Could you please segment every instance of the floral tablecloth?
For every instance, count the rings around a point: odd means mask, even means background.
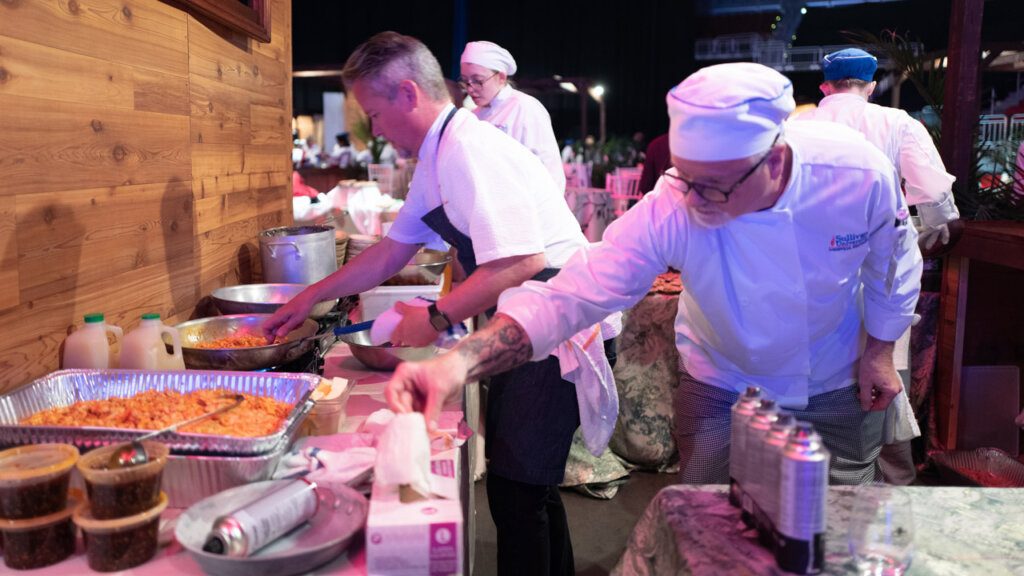
[[[653,500],[636,525],[622,557],[612,573],[627,576],[641,575],[752,576],[788,574],[778,569],[771,552],[757,543],[756,531],[744,529],[738,509],[727,504],[726,486],[698,486],[677,485],[664,488]],[[951,576],[970,575],[1005,576],[1024,575],[1024,489],[913,486],[904,488],[911,497],[914,518],[916,551],[907,576]],[[850,513],[854,500],[853,488],[848,486],[829,487],[827,518],[825,573],[836,576],[857,574],[848,550],[847,538]]]

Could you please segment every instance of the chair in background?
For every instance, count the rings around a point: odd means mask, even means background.
[[[564,163],[564,172],[566,176],[566,187],[587,187],[591,186],[592,163],[576,162],[571,163]]]
[[[1009,120],[1009,132],[1008,137],[1012,143],[1016,144],[1024,140],[1024,113],[1018,113],[1011,116]]]
[[[627,211],[632,202],[638,201],[643,196],[639,188],[640,172],[632,171],[625,171],[619,174],[610,175],[609,182],[610,181],[615,215],[620,216]]]
[[[979,139],[992,145],[1000,145],[1006,140],[1007,134],[1008,121],[1006,116],[1001,114],[993,114],[991,115],[981,115],[979,122]]]
[[[392,195],[394,187],[395,168],[389,164],[368,164],[368,176],[369,180],[376,181],[382,194]]]

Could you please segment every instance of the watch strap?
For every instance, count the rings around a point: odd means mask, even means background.
[[[442,311],[438,308],[435,301],[428,306],[428,311],[431,325],[439,332],[446,330],[452,326],[452,323],[449,317]]]

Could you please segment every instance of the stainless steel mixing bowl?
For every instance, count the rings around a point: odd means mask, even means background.
[[[348,344],[354,357],[369,368],[380,370],[393,370],[400,362],[426,360],[435,356],[436,348],[433,344],[425,347],[411,347],[386,345],[378,346],[372,345],[370,338],[370,329],[357,332],[338,335],[338,340]]]

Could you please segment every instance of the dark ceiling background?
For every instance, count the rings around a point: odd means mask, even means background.
[[[668,129],[664,99],[666,91],[695,69],[693,57],[695,9],[692,1],[656,0],[632,4],[616,0],[594,0],[590,2],[526,0],[504,3],[466,0],[466,41],[491,40],[510,50],[520,68],[516,76],[528,79],[558,74],[568,77],[587,77],[606,87],[607,134],[629,136],[639,129],[649,138]],[[293,0],[293,69],[341,67],[351,50],[378,31],[393,30],[419,38],[433,51],[447,77],[454,78],[459,72],[453,69],[453,36],[456,0],[421,1],[393,0],[386,2],[325,2],[310,0]],[[556,135],[559,139],[579,137],[580,124],[580,96],[567,93],[537,95],[551,113]],[[295,79],[295,114],[319,113],[322,107],[320,95],[324,89],[341,90],[339,79]],[[598,134],[598,104],[592,100],[588,104],[588,133]]]
[[[476,0],[390,0],[386,2],[326,2],[319,0],[293,0],[293,69],[340,68],[353,48],[380,30],[393,30],[419,38],[433,51],[447,77],[455,78],[462,40],[491,40],[505,47],[515,56],[523,83],[557,74],[567,77],[585,77],[605,86],[608,136],[630,137],[635,131],[643,131],[648,140],[668,129],[664,100],[665,92],[704,63],[694,61],[694,39],[729,33],[766,33],[775,13],[716,16],[698,15],[693,0],[624,1],[620,0],[520,0],[505,3]],[[908,0],[809,10],[800,25],[795,46],[848,44],[844,31],[864,30],[877,34],[889,29],[921,41],[929,52],[946,49],[952,0]],[[1018,45],[1024,37],[1024,0],[988,0],[985,4],[983,42]],[[558,139],[580,136],[580,98],[567,92],[537,95],[550,112]],[[294,79],[295,114],[314,114],[322,111],[321,93],[326,90],[342,91],[338,77]],[[982,79],[983,91],[1000,97],[1019,83],[1019,74],[985,73]],[[792,73],[798,100],[817,101],[819,73]],[[598,106],[592,99],[588,105],[587,132],[598,133]],[[903,108],[916,109],[924,104],[909,87],[903,90]],[[460,6],[465,6],[465,37],[457,41],[455,20]]]

